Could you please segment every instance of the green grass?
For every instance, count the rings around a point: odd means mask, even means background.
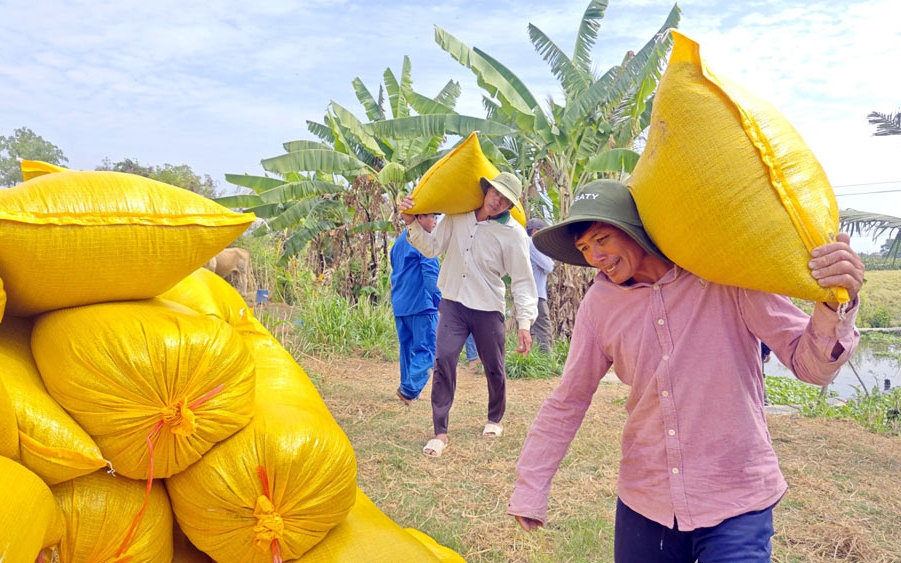
[[[861,291],[861,307],[858,319],[858,327],[901,326],[901,270],[866,271],[864,285]]]

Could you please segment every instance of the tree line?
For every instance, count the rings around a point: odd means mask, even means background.
[[[23,181],[20,160],[37,160],[64,167],[68,164],[68,159],[60,148],[26,127],[19,127],[7,136],[0,136],[0,187],[11,187]],[[180,187],[209,198],[218,197],[217,182],[209,175],[199,176],[187,165],[174,165],[168,164],[152,166],[143,166],[136,160],[128,159],[113,163],[107,157],[94,169],[135,174]]]

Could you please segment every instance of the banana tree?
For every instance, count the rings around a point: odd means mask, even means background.
[[[657,32],[640,50],[627,52],[621,63],[599,76],[594,74],[591,54],[607,5],[607,0],[591,0],[580,21],[572,56],[568,56],[537,26],[530,24],[527,28],[534,47],[547,63],[562,87],[564,99],[561,105],[549,98],[545,111],[525,84],[508,68],[480,49],[467,46],[443,29],[436,27],[435,41],[458,62],[472,71],[485,92],[483,103],[490,118],[514,129],[515,133],[496,140],[496,144],[530,186],[529,193],[536,204],[528,206],[551,220],[567,216],[574,187],[600,177],[618,177],[632,170],[638,158],[633,144],[649,124],[652,99],[663,70],[672,41],[667,31],[678,26],[681,12],[675,4]],[[568,336],[589,275],[585,270],[562,266],[555,277],[551,311],[555,311],[557,332]]]
[[[658,32],[636,53],[628,52],[621,63],[599,76],[593,74],[591,53],[607,6],[606,0],[591,0],[581,19],[572,56],[568,56],[534,24],[527,26],[534,47],[547,63],[562,87],[565,97],[562,106],[548,99],[548,111],[544,111],[523,82],[509,69],[480,49],[468,47],[447,32],[436,27],[436,42],[457,61],[474,72],[480,85],[487,93],[483,101],[492,118],[515,127],[519,145],[528,147],[532,170],[519,170],[526,180],[535,182],[557,202],[557,214],[567,214],[572,187],[603,175],[613,175],[631,171],[638,156],[632,148],[633,142],[649,123],[651,98],[662,71],[671,41],[665,30],[677,27],[680,16],[679,6],[674,6]]]
[[[313,243],[317,268],[335,267],[333,259],[358,260],[365,255],[369,263],[343,270],[343,274],[357,277],[346,284],[355,291],[372,283],[388,253],[388,235],[394,232],[397,196],[411,186],[443,153],[439,148],[445,139],[444,132],[426,132],[415,135],[394,135],[391,128],[377,128],[370,125],[386,121],[389,112],[398,128],[415,112],[421,115],[440,114],[442,125],[450,120],[460,93],[459,84],[450,80],[433,99],[415,92],[412,86],[410,61],[406,56],[399,79],[389,68],[384,73],[384,88],[380,85],[377,99],[358,78],[353,81],[356,96],[364,110],[368,123],[355,116],[351,111],[332,100],[322,123],[307,121],[308,128],[320,141],[301,140],[284,143],[285,154],[261,160],[264,170],[274,176],[226,175],[228,182],[250,189],[253,193],[216,199],[222,204],[254,212],[263,221],[254,234],[280,231],[286,235],[279,264],[283,266]],[[470,127],[482,127],[484,120],[474,120]]]

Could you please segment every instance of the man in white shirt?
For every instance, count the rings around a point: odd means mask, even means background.
[[[537,316],[537,294],[529,258],[529,239],[524,230],[510,215],[510,209],[522,194],[522,185],[514,174],[503,172],[493,179],[481,178],[481,185],[485,195],[482,206],[474,211],[446,216],[431,233],[425,232],[406,211],[414,205],[409,195],[399,205],[408,233],[409,242],[427,257],[445,255],[439,274],[438,286],[442,293],[439,309],[436,355],[431,394],[434,436],[423,448],[423,455],[439,457],[447,445],[449,413],[454,397],[458,359],[468,334],[473,333],[486,375],[489,396],[488,421],[483,430],[483,437],[499,437],[503,430],[501,423],[506,408],[505,337],[505,276],[509,275],[518,328],[518,352],[526,356],[531,348],[530,326]]]

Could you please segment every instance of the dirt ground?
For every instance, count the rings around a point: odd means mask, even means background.
[[[360,486],[384,512],[403,525],[417,527],[442,539],[458,517],[466,533],[453,533],[454,547],[469,561],[539,561],[536,550],[549,550],[554,543],[529,544],[503,510],[512,487],[513,466],[531,420],[558,380],[509,380],[504,437],[490,442],[480,436],[488,395],[481,372],[468,366],[460,366],[456,403],[451,413],[450,444],[440,461],[423,457],[420,450],[432,432],[428,385],[419,401],[407,408],[394,395],[399,379],[396,363],[355,358],[324,361],[307,357],[299,362],[319,385],[325,401],[353,444],[358,458]],[[874,435],[853,422],[769,414],[770,433],[791,489],[776,509],[775,561],[849,561],[873,563],[901,562],[901,539],[895,527],[901,516],[901,438]],[[612,523],[620,432],[626,416],[622,404],[628,388],[617,382],[602,384],[553,486],[550,517],[564,523],[575,514],[593,513]],[[494,559],[488,554],[499,547],[505,552]]]

